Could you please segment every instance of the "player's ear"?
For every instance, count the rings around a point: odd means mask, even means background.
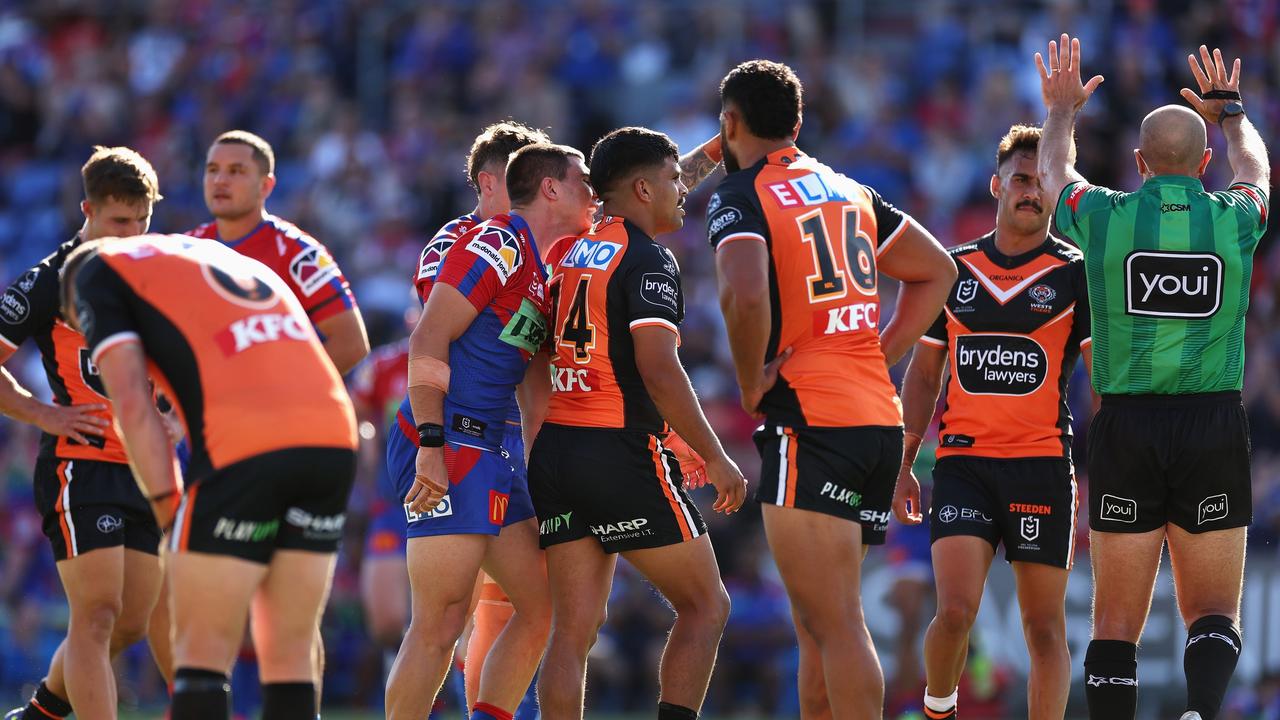
[[[793,142],[797,140],[803,123],[803,116],[798,118],[798,119],[792,134],[792,138],[791,138]]]
[[[558,192],[559,188],[557,180],[551,177],[544,177],[540,184],[540,190],[543,196],[550,200],[554,200],[558,199]]]
[[[999,199],[1000,197],[1001,185],[999,175],[993,173],[990,179],[989,190],[993,198]]]
[[[632,183],[633,192],[640,201],[647,203],[652,201],[652,193],[648,182],[646,178],[642,176],[637,176]]]
[[[83,199],[80,205],[82,213],[86,219],[92,219],[93,214],[93,204],[87,199]]]
[[[1197,176],[1203,176],[1212,158],[1212,148],[1206,148],[1201,162],[1198,168]]]
[[[1151,174],[1148,166],[1142,156],[1140,149],[1134,149],[1134,155],[1137,168],[1141,177],[1145,178]]]
[[[277,181],[275,176],[272,172],[264,177],[260,186],[260,192],[264,201],[270,196],[273,191]]]

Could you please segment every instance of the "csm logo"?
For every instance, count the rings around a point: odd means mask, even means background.
[[[1125,289],[1126,313],[1132,315],[1175,318],[1204,318],[1213,316],[1221,306],[1224,265],[1222,259],[1210,253],[1164,252],[1139,251],[1130,254],[1125,260]]]
[[[622,248],[621,244],[587,238],[579,238],[574,244],[567,254],[562,264],[563,267],[601,270],[606,269]]]
[[[306,327],[300,319],[290,314],[277,314],[271,313],[254,315],[237,320],[216,335],[214,339],[226,355],[233,355],[256,345],[275,341],[285,338],[302,341],[310,339],[310,329]]]
[[[1129,523],[1136,523],[1136,500],[1108,494],[1103,494],[1101,501],[1101,510],[1098,519]]]
[[[404,506],[407,522],[411,523],[426,519],[451,516],[453,514],[451,500],[449,494],[445,494],[438,505],[432,510],[422,513],[412,511],[409,504],[405,502]]]
[[[1198,511],[1198,520],[1197,525],[1212,521],[1224,519],[1228,514],[1228,499],[1226,494],[1220,494],[1207,497],[1199,504]]]

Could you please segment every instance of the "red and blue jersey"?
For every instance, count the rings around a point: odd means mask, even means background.
[[[262,222],[245,236],[237,239],[226,239],[219,237],[215,221],[206,223],[186,234],[196,237],[219,240],[229,247],[268,266],[288,285],[302,305],[313,325],[357,306],[347,279],[325,246],[291,223],[268,214]]]
[[[465,216],[444,227],[424,250],[416,284],[425,298],[434,282],[454,286],[479,312],[467,330],[449,346],[450,384],[444,403],[444,427],[447,441],[496,451],[501,447],[507,419],[515,412],[514,389],[523,379],[530,358],[543,346],[547,336],[549,307],[546,272],[527,223],[517,215],[500,214],[478,225],[473,216]],[[398,424],[409,438],[417,440],[410,404],[406,396],[398,415]]]

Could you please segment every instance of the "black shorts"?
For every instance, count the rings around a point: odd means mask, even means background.
[[[669,546],[694,539],[706,533],[705,522],[684,489],[678,460],[657,436],[645,432],[543,424],[533,446],[528,465],[529,489],[539,523],[540,544],[544,548],[594,535],[608,553]]]
[[[903,431],[901,427],[802,428],[795,429],[778,426],[762,426],[753,436],[762,458],[761,478],[754,497],[759,502],[814,511],[861,523],[863,545],[879,545],[884,543],[903,446]]]
[[[1249,423],[1238,391],[1190,395],[1165,395],[1103,396],[1101,407],[1091,422],[1088,445],[1090,529],[1107,532],[1148,532],[1172,523],[1191,533],[1247,526],[1252,522]]]
[[[158,554],[161,534],[150,506],[135,481],[128,464],[44,457],[37,460],[34,473],[34,496],[36,507],[42,516],[43,531],[50,541],[56,561],[66,560],[96,549],[120,546],[154,555]]]
[[[1078,498],[1072,463],[1064,458],[1025,458],[1003,459],[963,456],[949,456],[938,460],[933,471],[932,501],[929,513],[931,542],[950,536],[975,536],[985,539],[995,548],[1003,541],[1008,562],[1032,562],[1070,569],[1073,557]]]
[[[276,549],[336,553],[346,520],[346,506],[353,484],[356,456],[354,451],[335,448],[290,448],[247,458],[221,469],[187,487],[170,538],[172,551],[228,555],[259,563],[269,563]]]

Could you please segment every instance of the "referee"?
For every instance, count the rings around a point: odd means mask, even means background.
[[[1133,719],[1137,699],[1136,646],[1148,613],[1163,544],[1168,541],[1178,604],[1189,635],[1184,651],[1188,706],[1182,720],[1211,720],[1217,714],[1241,650],[1239,613],[1247,525],[1252,521],[1248,427],[1241,399],[1245,321],[1253,254],[1266,225],[1269,166],[1264,142],[1246,117],[1239,93],[1240,60],[1228,72],[1220,51],[1200,46],[1200,58],[1187,58],[1200,91],[1181,90],[1195,112],[1179,105],[1159,107],[1142,121],[1135,158],[1144,185],[1127,194],[1091,185],[1074,169],[1073,125],[1076,115],[1103,78],[1081,84],[1079,41],[1065,35],[1049,45],[1049,66],[1036,54],[1046,112],[1038,168],[1046,196],[1058,198],[1055,215],[1058,230],[1083,249],[1093,324],[1093,384],[1103,403],[1091,426],[1088,458],[1094,605],[1093,637],[1085,657],[1086,694],[1091,719]],[[1207,192],[1199,179],[1213,155],[1206,147],[1206,121],[1222,128],[1234,177],[1227,191]]]

